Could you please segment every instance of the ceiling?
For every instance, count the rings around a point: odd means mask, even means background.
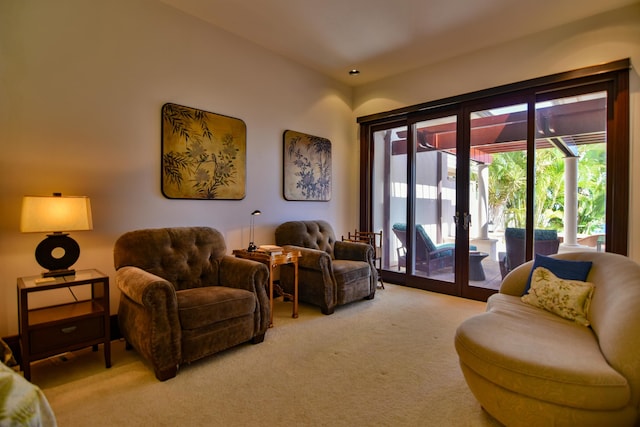
[[[292,60],[349,85],[356,86],[511,40],[638,2],[637,0],[444,0],[158,0]],[[348,71],[355,68],[361,71],[358,76],[350,76]]]

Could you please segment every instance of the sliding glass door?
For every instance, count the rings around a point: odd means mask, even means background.
[[[447,100],[390,115],[392,120],[374,116],[371,124],[363,124],[361,136],[363,142],[361,229],[384,230],[382,277],[389,282],[482,300],[498,290],[504,275],[536,255],[571,251],[607,251],[626,254],[628,202],[628,76],[624,70],[588,79],[569,79],[542,85],[535,82],[529,87],[518,87],[511,91],[501,90],[491,96],[470,94],[467,99]]]
[[[445,112],[437,115],[417,116],[399,126],[395,123],[380,127],[372,132],[373,148],[373,222],[375,230],[382,229],[385,236],[383,263],[385,269],[397,275],[403,275],[408,283],[422,288],[449,293],[456,293],[456,241],[457,233],[456,220],[458,192],[456,144],[458,127],[458,115]]]

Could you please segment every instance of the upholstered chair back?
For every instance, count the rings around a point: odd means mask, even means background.
[[[510,270],[524,263],[526,250],[525,245],[525,229],[519,228],[505,228],[505,240],[507,257],[506,262],[507,268]],[[556,230],[534,229],[534,254],[547,255],[557,254],[560,242],[558,238]]]
[[[148,229],[132,231],[124,234],[117,241],[114,248],[114,261],[116,270],[125,266],[134,266],[159,276],[172,283],[177,290],[181,290],[206,286],[219,285],[219,264],[226,251],[225,241],[221,233],[213,228],[205,227],[179,227],[175,228]]]
[[[321,220],[310,220],[308,221],[290,221],[280,225],[276,230],[276,244],[281,246],[288,245],[300,246],[305,248],[321,250],[329,254],[335,260],[334,253],[335,235],[331,226],[328,222]]]

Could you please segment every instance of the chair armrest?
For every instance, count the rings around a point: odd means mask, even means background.
[[[373,246],[367,243],[343,241],[336,241],[334,247],[334,256],[336,260],[340,260],[361,261],[369,264],[371,274],[370,279],[370,284],[371,298],[375,293],[376,286],[378,279],[378,272],[375,263],[375,251]]]
[[[455,247],[440,247],[428,253],[429,260],[430,259],[440,258],[437,256],[439,255],[448,252],[447,256],[451,255],[452,256],[456,256],[454,255],[455,249]]]
[[[153,364],[157,379],[164,380],[175,375],[176,369],[182,358],[181,347],[182,332],[178,312],[178,306],[175,288],[170,282],[158,276],[134,266],[127,266],[117,269],[115,276],[115,281],[121,292],[121,297],[118,312],[118,320],[124,339]]]
[[[329,254],[321,250],[313,249],[292,245],[286,245],[282,247],[287,251],[300,251],[301,255],[298,259],[298,264],[299,268],[303,268],[321,271],[330,268],[331,262],[331,258]]]
[[[521,296],[523,293],[533,265],[533,260],[520,265],[508,273],[504,278],[500,288],[500,293],[516,296]]]
[[[160,277],[137,267],[130,266],[126,266],[117,270],[115,276],[115,281],[117,286],[121,292],[134,302],[150,310],[167,308],[171,307],[177,311],[177,299],[175,289],[171,283]],[[158,305],[158,298],[162,298],[166,300],[167,304]]]
[[[373,260],[374,256],[374,251],[372,246],[366,243],[343,241],[336,241],[334,247],[334,253],[335,259],[360,261],[369,262]]]
[[[270,312],[269,298],[267,294],[267,289],[269,277],[269,270],[266,265],[256,261],[225,255],[220,262],[219,279],[220,286],[223,286],[247,290],[254,293],[258,302],[255,309],[255,325],[256,334],[264,333],[269,326]]]
[[[268,283],[268,277],[269,271],[266,265],[256,261],[225,255],[221,260],[219,273],[220,285],[230,287],[242,289],[259,294],[263,292]]]

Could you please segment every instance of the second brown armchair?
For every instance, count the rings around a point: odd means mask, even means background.
[[[378,274],[374,262],[374,248],[366,243],[336,241],[333,229],[326,221],[320,220],[312,221],[292,221],[281,224],[276,230],[276,244],[285,247],[294,247],[302,253],[299,263],[299,300],[318,306],[324,314],[332,314],[336,306],[363,299],[374,299]],[[285,291],[292,292],[294,279],[292,266],[282,265],[280,272],[280,282]]]

